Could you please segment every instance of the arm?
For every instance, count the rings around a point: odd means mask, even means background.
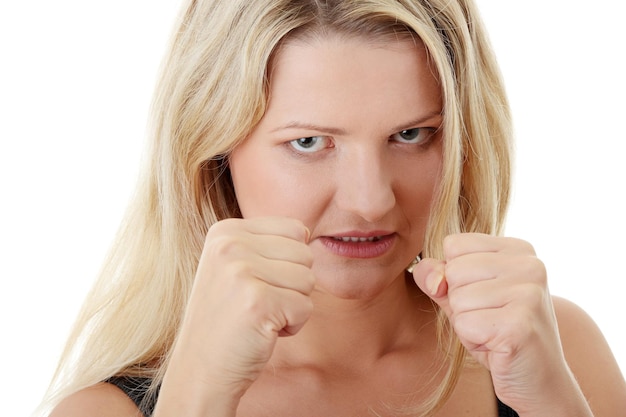
[[[310,316],[312,305],[309,295],[313,291],[315,280],[311,270],[312,255],[308,246],[308,229],[299,221],[282,218],[261,218],[252,220],[234,219],[225,220],[212,226],[208,233],[184,319],[172,351],[168,355],[167,367],[153,415],[157,417],[206,416],[209,411],[212,417],[231,417],[235,415],[240,398],[263,370],[273,351],[277,338],[296,334]],[[116,416],[135,417],[142,415],[131,400],[118,388],[108,384],[99,384],[67,397],[50,417]]]
[[[169,359],[154,414],[155,417],[206,416],[208,412],[213,417],[233,417],[243,395],[261,373],[271,356],[278,337],[296,334],[308,319],[313,307],[309,295],[313,291],[315,280],[311,270],[312,256],[308,243],[308,229],[299,221],[283,218],[226,219],[212,226],[208,233],[184,319]]]
[[[559,416],[568,417],[607,417],[622,414],[626,411],[624,381],[604,339],[595,325],[581,310],[559,299],[554,303],[549,293],[545,268],[529,244],[521,240],[469,233],[448,236],[444,242],[444,260],[425,259],[416,266],[413,273],[416,282],[446,313],[456,334],[472,356],[490,371],[495,392],[502,401],[517,411],[521,417]]]
[[[561,339],[566,360],[593,412],[596,417],[621,415],[626,413],[626,383],[617,363],[605,339],[600,330],[592,320],[581,308],[570,302],[561,298],[553,297],[553,301],[557,318]]]

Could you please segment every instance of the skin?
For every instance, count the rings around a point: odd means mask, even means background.
[[[289,45],[275,61],[269,107],[260,123],[245,142],[231,153],[230,164],[232,176],[243,217],[283,216],[300,220],[310,231],[308,244],[314,259],[313,272],[316,278],[316,290],[343,299],[370,300],[403,277],[403,270],[420,251],[433,194],[439,178],[442,155],[440,133],[435,131],[442,123],[442,105],[438,83],[430,69],[424,65],[425,52],[409,43],[384,48],[375,44],[365,48],[349,48],[340,38],[329,41],[312,41],[316,48],[298,44]],[[383,255],[367,259],[338,255],[329,250],[327,237],[353,236],[357,233],[393,234],[394,247]],[[292,141],[308,137],[314,144],[307,148]]]
[[[442,377],[437,367],[445,362],[436,345],[433,302],[439,305],[478,365],[465,369],[458,386],[438,416],[474,415],[495,416],[495,394],[524,416],[592,416],[586,397],[591,399],[594,416],[616,416],[626,408],[626,386],[609,349],[594,323],[579,309],[564,300],[554,299],[548,293],[546,271],[529,243],[516,239],[467,234],[448,236],[444,243],[445,259],[424,259],[409,276],[403,270],[421,249],[430,203],[437,187],[442,157],[440,131],[441,96],[422,47],[403,41],[377,44],[357,38],[328,37],[287,43],[276,58],[271,79],[269,108],[258,126],[232,154],[229,164],[244,219],[229,219],[213,225],[207,236],[187,313],[162,386],[155,416],[317,416],[322,415],[363,416],[374,410],[381,415],[394,415],[383,404],[394,406],[417,404],[429,395],[424,383],[434,386]],[[138,412],[122,392],[104,383],[70,396],[52,415],[134,416]],[[333,243],[337,237],[383,235],[389,244],[376,256],[356,248],[381,248],[377,242],[342,245]],[[116,413],[90,405],[108,402],[116,406]],[[419,127],[425,135],[413,137]]]

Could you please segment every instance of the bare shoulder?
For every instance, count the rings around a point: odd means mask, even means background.
[[[121,390],[112,384],[105,383],[101,383],[85,389],[84,389],[73,394],[64,399],[52,412],[49,417],[138,417],[142,417],[141,413],[132,400]]]
[[[558,297],[553,297],[553,302],[558,323],[564,354],[569,366],[591,406],[596,416],[620,415],[626,408],[626,383],[615,358],[608,344],[601,331],[594,321],[582,308],[568,300]]]

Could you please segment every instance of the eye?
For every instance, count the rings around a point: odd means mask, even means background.
[[[429,138],[433,135],[435,129],[431,128],[414,128],[403,130],[391,136],[392,139],[402,143],[417,144],[421,144],[427,142]]]
[[[299,152],[306,153],[313,153],[328,147],[328,138],[323,136],[313,136],[311,137],[305,137],[296,139],[288,142],[293,148]]]

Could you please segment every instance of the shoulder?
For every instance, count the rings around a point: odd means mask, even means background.
[[[601,331],[594,321],[582,308],[568,300],[558,297],[553,297],[553,302],[565,358],[570,368],[586,397],[591,400],[590,404],[597,416],[610,415],[618,415],[626,409],[626,383],[615,358],[608,344]]]
[[[610,350],[606,341],[599,328],[587,312],[574,303],[566,299],[558,297],[552,297],[555,312],[558,324],[560,334],[564,349],[570,351],[575,354],[584,352],[591,353],[598,350]]]
[[[120,389],[114,385],[107,383],[101,383],[79,391],[65,398],[52,412],[49,417],[140,417],[142,414],[132,400]]]
[[[593,320],[582,308],[570,301],[559,297],[553,297],[553,303],[558,324],[558,328],[565,355],[570,367],[574,368],[580,365],[586,367],[589,362],[598,360],[603,357],[602,363],[594,363],[594,367],[603,363],[605,367],[613,367],[617,368],[617,364],[604,337],[599,328]]]

